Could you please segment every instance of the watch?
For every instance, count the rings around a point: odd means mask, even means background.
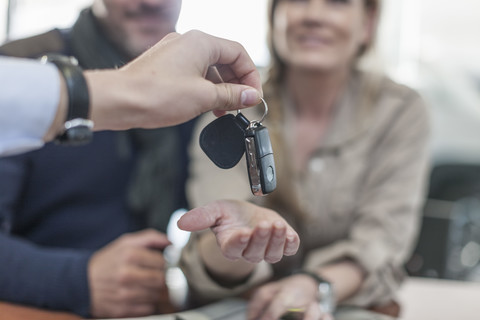
[[[64,78],[66,84],[68,96],[68,101],[67,114],[62,132],[55,138],[55,142],[62,145],[82,145],[91,141],[93,135],[92,131],[94,123],[89,118],[90,101],[88,87],[81,68],[78,65],[78,61],[73,57],[56,54],[49,54],[42,57],[41,61],[45,63],[49,62],[54,64],[58,69]]]
[[[295,274],[304,274],[309,276],[315,280],[318,284],[318,300],[322,311],[331,314],[335,313],[336,305],[336,301],[335,297],[334,290],[332,283],[317,274],[316,273],[304,270],[300,270],[295,272]]]

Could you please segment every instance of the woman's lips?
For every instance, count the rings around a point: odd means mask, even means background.
[[[325,37],[317,35],[302,35],[297,37],[297,41],[301,46],[312,47],[321,47],[330,45],[333,42]]]

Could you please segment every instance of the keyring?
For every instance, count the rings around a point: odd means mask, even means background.
[[[260,121],[256,120],[252,120],[250,123],[249,128],[254,127],[258,125],[262,124],[262,123],[266,117],[268,113],[268,106],[266,102],[263,98],[260,98],[262,103],[263,103],[264,107],[264,113]],[[241,114],[241,110],[239,108],[237,111],[237,116],[240,112]]]

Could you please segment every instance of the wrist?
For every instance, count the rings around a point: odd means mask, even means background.
[[[327,312],[328,313],[333,314],[336,308],[336,300],[334,288],[332,283],[326,279],[314,272],[303,270],[299,270],[294,273],[297,274],[301,274],[306,275],[312,278],[316,282],[317,286],[317,298],[320,306],[323,312]]]
[[[41,59],[41,63],[51,63],[55,65],[61,75],[60,80],[60,96],[56,116],[53,122],[53,132],[57,131],[58,122],[63,119],[64,123],[55,137],[55,142],[64,145],[81,145],[90,142],[92,138],[92,132],[93,122],[89,119],[90,101],[90,96],[86,81],[84,77],[82,69],[78,66],[78,62],[75,58],[56,54],[46,54]],[[47,135],[47,139],[52,138]]]
[[[142,116],[140,100],[137,94],[138,90],[132,87],[133,81],[126,76],[125,73],[118,70],[92,70],[84,72],[85,79],[91,92],[91,103],[92,107],[90,112],[91,118],[94,122],[96,131],[105,130],[127,130],[132,128],[135,120]]]

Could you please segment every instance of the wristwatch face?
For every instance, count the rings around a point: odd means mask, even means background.
[[[69,139],[71,143],[76,144],[76,143],[83,144],[87,143],[91,141],[93,134],[89,127],[83,126],[77,126],[66,131],[67,135],[69,135],[70,139]]]
[[[79,125],[66,129],[64,133],[58,137],[56,141],[61,144],[74,145],[78,146],[79,145],[87,144],[92,140],[93,134],[90,127],[85,125]]]
[[[335,297],[332,284],[328,282],[321,282],[319,283],[319,287],[320,303],[319,301],[320,307],[321,307],[323,312],[331,313],[332,314],[335,310],[336,306]]]

